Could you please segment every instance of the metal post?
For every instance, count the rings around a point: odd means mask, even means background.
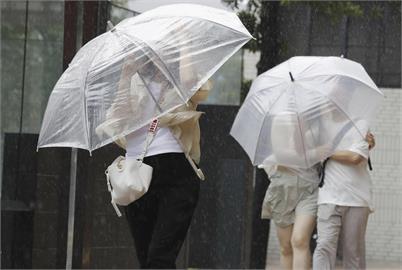
[[[4,142],[2,122],[2,109],[0,109],[0,201],[1,203],[2,195],[2,180],[3,162],[3,148]],[[2,80],[0,80],[0,104],[2,104],[2,86],[1,84]],[[4,2],[0,2],[0,21],[1,23],[2,6],[3,4],[2,3]],[[0,45],[0,59],[2,59],[1,54],[1,42]],[[2,67],[0,63],[0,74],[2,74],[1,69],[2,71]],[[0,261],[2,253],[1,250],[2,250],[0,246]],[[1,35],[1,30],[2,28],[0,26],[0,37]],[[0,223],[1,221],[1,215],[0,217]]]
[[[2,181],[3,163],[3,159],[4,139],[3,135],[2,118],[2,109],[0,109],[0,204],[1,206],[2,198]],[[3,80],[0,80],[0,104],[2,104],[2,97],[1,99],[2,93],[2,88],[1,81]],[[2,245],[0,245],[0,267],[1,269],[2,253]],[[0,2],[0,23],[1,21],[2,8],[3,2]],[[1,42],[0,45],[0,59],[2,59],[1,54],[2,49],[1,48]],[[2,74],[1,70],[2,68],[1,63],[0,65],[0,74]],[[1,220],[2,222],[1,214],[0,216],[0,224],[2,223]],[[1,33],[1,25],[0,28],[0,36],[2,36]]]
[[[64,17],[65,15],[64,31],[64,35],[63,66],[63,70],[67,69],[70,62],[81,43],[81,39],[77,39],[80,25],[78,22],[82,16],[78,7],[79,2],[68,0],[65,2]],[[71,152],[70,167],[69,203],[66,246],[66,269],[72,269],[73,259],[74,235],[75,211],[76,184],[77,172],[77,160],[78,150],[74,147]]]
[[[71,153],[70,172],[70,178],[69,197],[69,201],[68,222],[67,241],[66,262],[66,269],[72,269],[73,254],[74,234],[75,207],[76,184],[77,162],[77,149],[73,148]]]

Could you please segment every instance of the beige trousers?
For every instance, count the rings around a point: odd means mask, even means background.
[[[317,229],[318,235],[317,244],[313,258],[313,269],[318,270],[335,269],[336,255],[338,243],[340,237],[343,263],[343,269],[366,269],[365,252],[365,235],[369,212],[369,207],[356,207],[342,206],[330,204],[321,204],[318,206]]]

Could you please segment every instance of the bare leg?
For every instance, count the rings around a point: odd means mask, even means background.
[[[311,215],[305,215],[296,215],[295,222],[293,226],[293,231],[291,239],[291,242],[293,250],[293,269],[311,269],[311,254],[309,245],[312,233],[314,229],[316,217]]]
[[[284,269],[292,269],[293,257],[291,242],[292,233],[293,229],[293,225],[290,225],[286,227],[282,227],[276,226],[277,234],[279,240],[280,248],[280,258],[281,268]]]

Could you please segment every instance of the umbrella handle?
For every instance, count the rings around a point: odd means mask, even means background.
[[[291,72],[289,72],[290,77],[292,82],[294,82],[294,80],[293,76]]]

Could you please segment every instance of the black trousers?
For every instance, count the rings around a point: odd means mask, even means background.
[[[144,158],[144,163],[153,167],[153,174],[151,183],[148,191],[143,197],[124,208],[134,241],[141,268],[176,268],[176,259],[186,236],[198,199],[200,186],[200,182],[192,168],[183,153],[167,153]]]

